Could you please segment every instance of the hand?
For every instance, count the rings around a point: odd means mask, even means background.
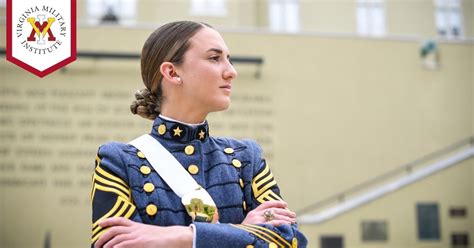
[[[276,226],[287,224],[292,224],[296,222],[296,214],[287,208],[287,203],[282,201],[268,201],[263,203],[248,213],[242,224],[270,224]],[[273,213],[273,217],[271,220],[264,216],[266,211],[270,211],[269,213]]]
[[[146,248],[151,247],[155,248],[168,247],[191,248],[192,246],[193,232],[191,227],[185,226],[176,226],[162,227],[135,222],[125,218],[118,217],[102,220],[99,225],[104,228],[109,228],[97,241],[95,245],[96,248],[125,248],[129,247],[138,248]]]

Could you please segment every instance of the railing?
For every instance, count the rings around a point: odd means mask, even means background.
[[[437,171],[448,167],[452,165],[474,156],[474,136],[471,136],[437,151],[433,152],[402,166],[362,183],[356,185],[348,189],[316,202],[301,209],[296,212],[303,222],[318,223],[327,220],[327,216],[333,216],[338,210],[340,213],[350,210],[347,208],[352,208],[368,202],[384,194],[395,190],[415,181],[425,177]],[[433,167],[431,168],[420,168],[415,171],[416,168],[428,162],[454,152],[467,146],[467,149],[439,161],[426,167]],[[335,206],[332,210],[323,211],[317,216],[303,215],[318,210],[328,206]],[[403,175],[406,177],[398,178]]]

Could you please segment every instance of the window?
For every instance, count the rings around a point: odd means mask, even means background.
[[[109,23],[118,24],[130,25],[135,23],[136,9],[136,0],[87,0],[87,6],[88,22],[91,24]]]
[[[362,239],[364,242],[371,241],[387,241],[388,237],[387,232],[387,222],[385,221],[364,221],[361,223],[362,233]]]
[[[464,207],[451,207],[449,211],[449,213],[450,217],[455,218],[466,218],[467,216],[467,209]]]
[[[191,7],[190,11],[191,15],[202,16],[219,16],[223,17],[227,15],[227,0],[192,0],[191,3]]]
[[[437,32],[438,36],[443,37],[450,39],[458,39],[464,36],[463,24],[462,7],[461,0],[435,0],[435,16]]]
[[[465,248],[469,247],[469,235],[466,231],[465,233],[452,233],[451,236],[451,247],[456,248]]]
[[[344,246],[343,241],[343,237],[341,236],[321,236],[321,242],[320,247],[323,248],[343,248]]]
[[[439,211],[438,204],[434,203],[430,203],[426,204],[417,204],[417,212],[418,234],[418,238],[421,240],[440,240],[440,230],[439,215]]]
[[[386,30],[385,9],[384,0],[357,0],[357,15],[356,13],[357,20],[357,29],[358,33],[362,35],[373,36],[381,36],[385,35]]]
[[[281,32],[298,32],[300,27],[299,18],[299,5],[298,0],[270,0],[269,3],[269,16],[268,14],[270,28],[272,31]]]
[[[6,0],[0,0],[0,7],[6,7]]]

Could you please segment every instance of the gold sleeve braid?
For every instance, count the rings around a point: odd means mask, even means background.
[[[97,155],[96,160],[96,167],[93,176],[93,186],[91,192],[91,198],[94,205],[94,198],[97,191],[112,193],[108,195],[112,198],[113,206],[109,205],[110,209],[105,209],[106,213],[95,221],[92,225],[92,244],[107,230],[99,226],[100,221],[112,217],[122,217],[129,218],[134,212],[136,208],[132,201],[130,187],[121,179],[113,175],[102,168],[100,163],[101,159]],[[93,211],[97,210],[93,206]],[[103,198],[98,200],[104,200]]]
[[[92,225],[92,238],[91,242],[93,243],[109,228],[103,228],[99,225],[100,221],[107,218],[114,217],[119,217],[130,218],[130,217],[133,213],[134,212],[136,207],[132,204],[120,196],[117,196],[117,200],[115,204],[112,208],[112,209],[99,219],[95,222]]]
[[[241,229],[254,235],[262,240],[263,240],[269,244],[269,247],[288,248],[292,248],[292,244],[289,243],[289,242],[273,231],[263,227],[257,225],[247,224],[230,224],[233,226],[237,228]]]
[[[267,201],[276,200],[283,200],[279,195],[272,191],[272,187],[277,185],[273,175],[268,165],[266,163],[264,169],[256,175],[252,181],[252,188],[253,194],[256,200],[260,203]]]

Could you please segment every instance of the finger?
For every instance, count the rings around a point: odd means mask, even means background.
[[[129,226],[133,225],[134,222],[128,219],[121,217],[114,217],[112,218],[108,218],[103,220],[98,224],[103,228],[111,226]]]
[[[282,201],[267,201],[263,203],[262,204],[255,208],[255,210],[262,210],[274,207],[275,208],[286,208],[288,204],[286,202]]]
[[[286,209],[276,208],[272,208],[271,211],[275,214],[286,216],[292,218],[296,218],[296,214],[295,213],[291,211]]]
[[[292,218],[282,215],[275,215],[274,219],[272,220],[279,220],[287,222],[289,224],[296,222],[296,220]]]
[[[288,222],[283,220],[271,220],[273,221],[269,221],[264,224],[269,224],[275,226],[279,226],[283,225],[292,224]]]
[[[117,245],[122,243],[131,239],[131,235],[127,233],[128,234],[123,234],[117,235],[108,241],[103,247],[106,248],[113,248],[117,246]]]
[[[137,241],[135,240],[129,240],[125,241],[115,246],[114,248],[133,248],[137,246]]]
[[[114,237],[123,233],[127,233],[128,232],[126,227],[119,226],[117,227],[111,227],[103,233],[97,241],[95,245],[95,248],[102,248],[104,244],[105,244]]]

